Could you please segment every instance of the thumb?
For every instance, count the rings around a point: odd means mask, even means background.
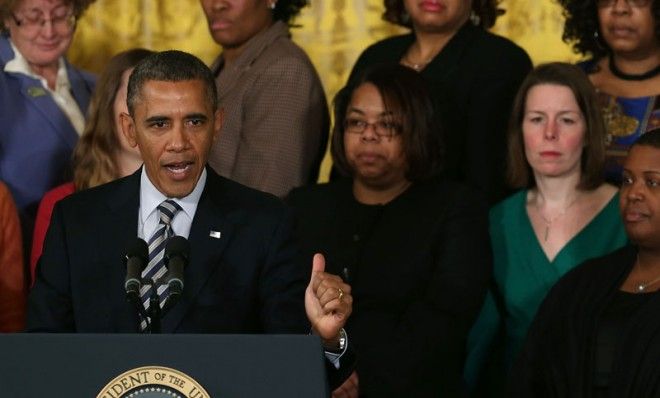
[[[325,260],[323,255],[319,253],[316,253],[313,258],[312,269],[312,273],[317,272],[323,272],[325,269]]]

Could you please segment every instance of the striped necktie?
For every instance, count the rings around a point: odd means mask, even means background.
[[[171,225],[172,220],[181,208],[177,203],[170,199],[166,199],[157,208],[160,217],[160,221],[154,233],[148,242],[149,254],[149,261],[142,273],[143,280],[153,279],[155,282],[167,272],[164,262],[164,255],[166,243],[168,238],[173,235]],[[140,292],[142,302],[148,313],[150,303],[150,297],[152,293],[152,285],[144,284],[141,289]],[[168,292],[168,288],[165,283],[157,288],[157,292],[159,296],[161,309],[167,300]],[[145,330],[147,325],[144,319],[141,322],[141,330]]]

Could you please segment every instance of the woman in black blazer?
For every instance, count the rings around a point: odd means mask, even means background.
[[[348,333],[358,356],[357,372],[336,394],[360,394],[367,397],[388,397],[463,396],[462,371],[466,335],[482,303],[491,269],[491,257],[487,226],[487,206],[474,191],[439,176],[441,147],[429,92],[422,78],[413,70],[397,64],[372,69],[341,91],[335,99],[335,124],[332,145],[334,163],[347,178],[330,183],[293,190],[288,199],[299,217],[296,232],[306,262],[318,251],[326,256],[326,270],[343,277],[353,288],[353,313],[347,324]]]

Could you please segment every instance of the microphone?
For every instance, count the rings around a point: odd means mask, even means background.
[[[128,298],[132,296],[139,297],[141,285],[141,275],[142,271],[148,262],[148,248],[147,243],[138,237],[133,243],[128,250],[124,260],[126,268],[125,290]]]
[[[169,296],[168,301],[176,301],[182,292],[184,285],[183,278],[185,265],[186,266],[189,260],[190,246],[188,240],[181,236],[173,236],[168,239],[165,247],[164,262],[168,269],[167,278],[167,283],[169,291]]]

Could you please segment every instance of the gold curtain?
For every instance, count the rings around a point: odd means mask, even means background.
[[[194,54],[210,64],[220,51],[220,47],[211,40],[199,0],[97,0],[87,11],[79,22],[73,45],[68,54],[72,63],[93,72],[100,72],[108,59],[117,52],[134,47],[142,47],[155,50],[180,49]],[[300,27],[292,29],[293,39],[306,50],[319,72],[329,99],[342,87],[355,60],[362,50],[370,44],[385,37],[406,31],[381,20],[383,0],[309,0],[310,4],[295,21]],[[561,39],[563,21],[560,8],[553,0],[503,0],[501,6],[507,13],[499,19],[493,31],[510,39],[526,49],[535,63],[557,60],[575,62],[578,58]],[[324,162],[322,176],[328,175],[329,159]]]

